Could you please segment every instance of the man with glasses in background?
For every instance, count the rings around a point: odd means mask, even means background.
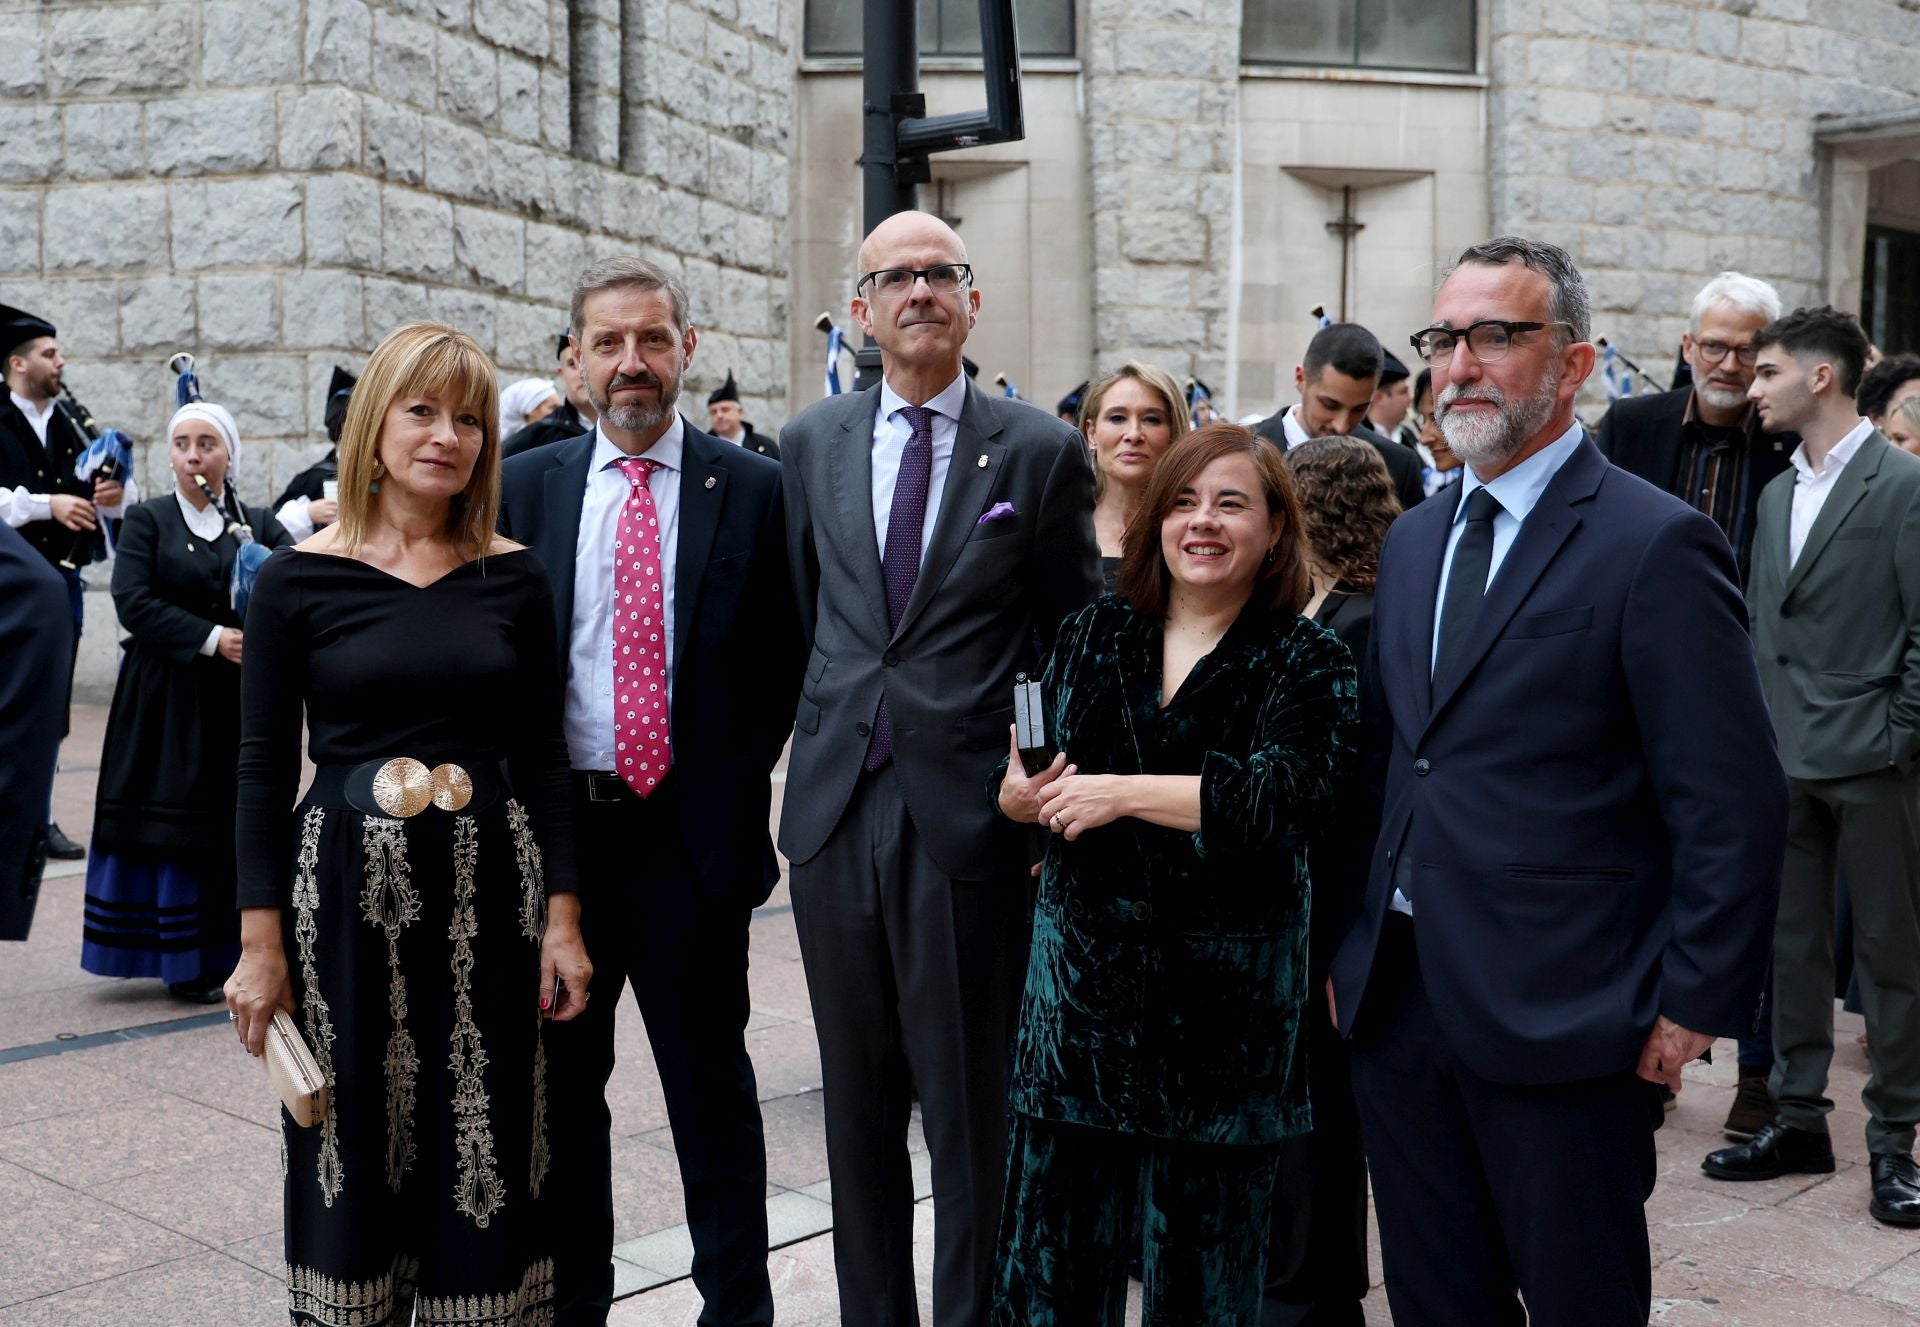
[[[823,399],[780,433],[791,562],[809,656],[796,718],[780,832],[821,1056],[840,1321],[850,1327],[889,1327],[918,1322],[908,1124],[916,1094],[931,1162],[934,1209],[933,1311],[937,1327],[975,1327],[987,1320],[996,1228],[1007,1162],[1006,1059],[1025,967],[1031,832],[998,816],[985,793],[988,775],[1009,750],[1017,675],[1036,677],[1061,621],[1099,594],[1090,457],[1078,431],[1023,403],[981,393],[965,376],[962,349],[981,306],[963,242],[949,226],[927,213],[902,212],[881,223],[861,245],[852,319],[881,349],[883,381],[867,390]]]
[[[1623,398],[1613,404],[1597,427],[1596,444],[1614,464],[1660,487],[1713,519],[1733,547],[1743,589],[1749,576],[1758,502],[1764,485],[1788,468],[1799,438],[1790,432],[1770,434],[1762,430],[1747,394],[1755,378],[1756,334],[1781,314],[1781,299],[1772,284],[1729,270],[1714,277],[1695,296],[1681,350],[1692,371],[1692,384],[1668,392]],[[1730,1140],[1746,1141],[1776,1113],[1767,1083],[1774,1059],[1770,989],[1753,1031],[1738,1043],[1738,1088],[1722,1130]]]
[[[1436,415],[1466,477],[1395,523],[1382,551],[1363,693],[1363,767],[1379,784],[1380,830],[1362,881],[1314,881],[1346,906],[1331,975],[1336,1019],[1352,1046],[1353,1073],[1394,1321],[1440,1327],[1645,1327],[1652,1297],[1645,1204],[1656,1179],[1653,1082],[1670,1086],[1714,1038],[1751,1027],[1771,942],[1785,836],[1786,793],[1727,542],[1708,518],[1605,461],[1574,417],[1573,401],[1594,366],[1586,284],[1569,256],[1554,245],[1509,236],[1467,249],[1437,294],[1431,322],[1412,342],[1432,370]]]

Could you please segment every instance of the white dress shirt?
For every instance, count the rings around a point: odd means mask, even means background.
[[[1790,522],[1789,569],[1798,563],[1810,532],[1845,466],[1871,434],[1874,425],[1863,416],[1853,429],[1828,451],[1822,470],[1815,471],[1807,454],[1806,442],[1802,441],[1789,458],[1796,473],[1791,501]]]
[[[1288,451],[1312,439],[1313,435],[1308,432],[1298,417],[1300,406],[1297,402],[1282,415],[1282,425]]]
[[[884,560],[891,509],[905,448],[913,430],[898,412],[911,405],[884,380],[872,438],[872,499],[878,547]],[[921,551],[924,558],[935,527],[952,458],[960,414],[966,398],[966,378],[962,373],[945,389],[924,404],[935,413],[931,422],[932,460],[926,511],[921,534]]]
[[[1461,467],[1463,477],[1458,481],[1459,497],[1444,553],[1436,599],[1433,639],[1430,646],[1430,671],[1436,663],[1447,583],[1456,549],[1466,526],[1467,500],[1474,490],[1485,486],[1501,506],[1492,519],[1492,547],[1486,586],[1491,587],[1523,524],[1550,483],[1578,447],[1585,433],[1577,420],[1564,434],[1532,456],[1489,482],[1481,481],[1470,465]],[[1392,910],[1413,916],[1414,910],[1408,897],[1396,887],[1389,905]]]
[[[190,532],[209,545],[218,540],[227,528],[225,514],[211,501],[204,509],[197,508],[176,486],[174,495],[184,520]],[[215,654],[224,628],[216,624],[198,650],[199,654],[210,657]]]
[[[14,529],[32,522],[52,519],[51,494],[31,492],[21,485],[11,489],[0,489],[0,519]],[[44,450],[49,426],[57,402],[50,398],[42,408],[9,390],[10,402],[22,413]],[[123,478],[123,502],[114,506],[98,506],[98,513],[105,518],[124,519],[126,508],[139,502],[139,489],[132,476]]]
[[[303,496],[288,499],[275,514],[275,518],[293,542],[298,543],[312,536],[316,529],[309,515],[309,509],[312,500]]]
[[[564,729],[572,769],[613,772],[616,736],[612,680],[613,644],[614,550],[620,515],[632,486],[618,464],[625,456],[596,425],[575,551],[574,596],[569,642]],[[664,636],[669,714],[672,702],[675,628],[674,601],[678,528],[684,449],[684,420],[676,413],[667,430],[643,456],[656,464],[646,480],[655,506],[662,579]]]

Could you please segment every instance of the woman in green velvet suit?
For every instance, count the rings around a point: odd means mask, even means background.
[[[1356,676],[1345,646],[1298,614],[1309,593],[1299,504],[1278,450],[1240,426],[1220,422],[1189,435],[1164,456],[1127,539],[1119,588],[1067,621],[1048,663],[1042,687],[1057,758],[1030,775],[1015,752],[988,785],[1004,815],[1054,832],[1043,868],[1011,1090],[1015,1119],[996,1280],[995,1321],[1010,1325],[1119,1324],[1126,1299],[1127,1216],[1138,1185],[1146,1212],[1146,1323],[1256,1323],[1277,1143],[1312,1127],[1296,1050],[1306,997],[1309,896],[1306,851],[1310,827],[1324,815],[1354,717]]]

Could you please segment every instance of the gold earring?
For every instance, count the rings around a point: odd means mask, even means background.
[[[384,475],[385,471],[382,461],[376,457],[373,466],[372,475],[376,481]]]

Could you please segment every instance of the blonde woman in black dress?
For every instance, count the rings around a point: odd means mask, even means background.
[[[238,804],[243,956],[225,990],[241,1041],[256,1056],[275,1008],[292,1010],[333,1091],[324,1118],[309,1130],[286,1125],[285,1231],[290,1317],[296,1324],[483,1324],[518,1327],[550,1322],[552,1263],[539,1206],[548,1153],[541,1018],[572,1019],[586,1004],[591,970],[580,939],[561,687],[548,577],[529,552],[493,534],[500,486],[496,383],[492,366],[473,339],[450,327],[422,322],[394,330],[374,352],[353,395],[340,445],[340,520],[262,567],[247,618]],[[317,773],[296,809],[303,716]]]

